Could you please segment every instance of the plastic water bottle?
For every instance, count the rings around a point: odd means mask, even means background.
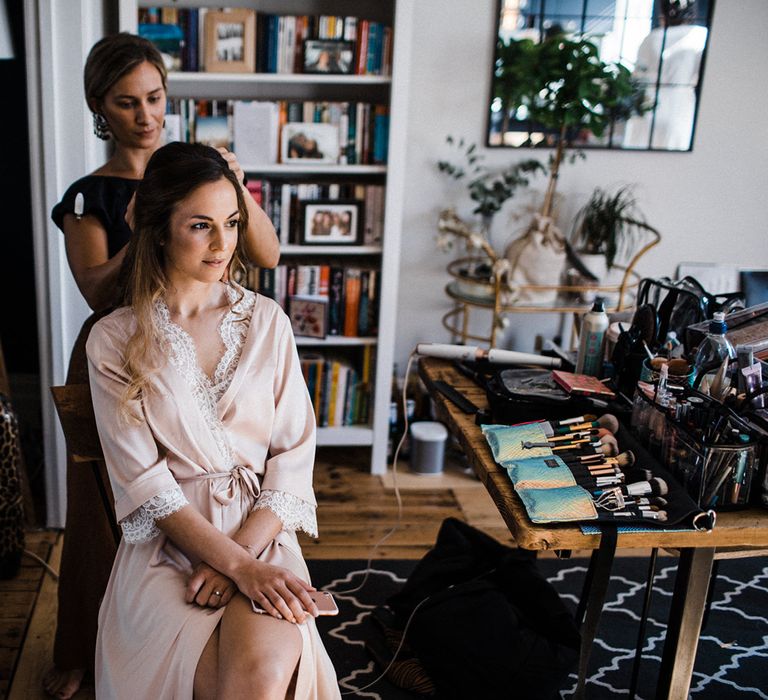
[[[605,337],[609,324],[608,316],[604,308],[604,300],[598,296],[594,301],[592,309],[583,316],[575,372],[579,374],[585,374],[597,377],[601,377],[603,364]]]
[[[709,331],[698,347],[693,363],[694,381],[698,380],[701,373],[715,369],[726,359],[736,359],[736,353],[733,346],[726,336],[727,326],[724,312],[715,312],[709,326]]]

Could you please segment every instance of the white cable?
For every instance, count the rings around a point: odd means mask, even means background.
[[[356,592],[362,589],[369,577],[374,556],[379,547],[400,528],[402,521],[402,501],[397,481],[397,466],[400,452],[409,430],[409,424],[407,406],[407,382],[413,360],[418,353],[415,349],[411,352],[407,363],[401,396],[403,408],[404,424],[404,429],[393,456],[392,474],[393,480],[393,487],[398,507],[396,520],[393,526],[373,547],[367,561],[363,580],[357,587],[343,591],[335,591],[333,592],[342,595]]]
[[[419,608],[429,600],[431,596],[427,596],[416,605],[412,611],[404,627],[400,641],[390,661],[382,673],[372,681],[363,687],[358,688],[354,688],[348,691],[340,693],[342,695],[347,695],[360,692],[368,689],[384,678],[396,660],[405,642],[408,630],[415,615]]]
[[[23,553],[36,561],[45,568],[54,581],[59,581],[59,574],[45,561],[40,557],[34,553],[24,548]]]

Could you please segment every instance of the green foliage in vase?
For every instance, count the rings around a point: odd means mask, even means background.
[[[549,166],[550,183],[542,214],[549,215],[560,165],[566,149],[577,135],[593,134],[599,138],[613,122],[624,120],[647,109],[642,102],[642,89],[632,78],[629,69],[620,63],[601,61],[597,45],[585,40],[571,40],[559,33],[538,43],[528,39],[502,41],[498,42],[493,85],[494,97],[501,101],[504,120],[502,130],[506,131],[510,114],[530,121],[532,130],[543,130],[551,135],[541,145],[557,147]]]
[[[620,63],[601,61],[597,45],[585,40],[575,41],[558,34],[539,43],[526,39],[498,42],[493,94],[508,108],[523,108],[527,118],[534,124],[558,133],[565,127],[567,136],[585,130],[599,137],[614,120],[622,120],[643,109],[638,100],[642,94],[627,67]]]
[[[642,215],[637,209],[636,202],[631,186],[623,186],[612,194],[600,188],[595,189],[586,205],[580,209],[575,218],[571,240],[576,248],[587,254],[604,254],[609,270],[613,265],[618,254],[630,252],[637,237],[647,226]]]
[[[480,215],[485,219],[489,218],[499,211],[504,203],[513,196],[518,187],[529,185],[529,177],[539,171],[546,172],[546,168],[537,160],[530,159],[519,162],[497,173],[491,173],[483,163],[484,155],[479,152],[475,143],[467,144],[463,138],[456,140],[450,135],[446,137],[447,143],[458,151],[459,162],[444,160],[438,161],[438,169],[456,180],[468,178],[467,186],[470,198],[476,205],[472,212]]]

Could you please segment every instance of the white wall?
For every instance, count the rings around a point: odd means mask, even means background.
[[[66,260],[63,236],[50,219],[52,204],[57,202],[69,184],[104,161],[104,149],[90,133],[90,116],[84,100],[82,83],[72,81],[72,76],[81,76],[87,52],[95,41],[104,34],[104,19],[101,5],[90,0],[25,0],[25,34],[27,58],[30,160],[33,164],[31,188],[32,192],[38,327],[40,342],[41,394],[44,440],[47,526],[62,527],[65,520],[66,457],[63,436],[49,392],[49,386],[63,384],[70,352],[81,326],[89,311],[74,282]]]
[[[648,221],[662,232],[662,242],[639,262],[642,275],[674,275],[678,261],[726,261],[757,268],[768,268],[768,127],[768,91],[765,86],[768,57],[765,29],[768,25],[768,3],[763,0],[716,0],[693,152],[688,153],[614,152],[589,152],[585,161],[563,168],[558,188],[565,197],[561,227],[569,230],[570,217],[596,187],[635,182],[639,204]],[[455,205],[463,216],[471,213],[465,186],[451,182],[434,167],[438,158],[448,155],[444,142],[446,134],[461,135],[482,145],[493,48],[496,0],[418,0],[415,11],[407,163],[404,178],[408,185],[404,208],[396,355],[401,368],[417,341],[448,342],[448,336],[439,319],[451,306],[443,290],[449,278],[444,268],[453,257],[435,249],[437,214],[444,206]],[[531,156],[546,160],[547,151],[487,149],[486,165],[501,167]],[[540,332],[541,317],[514,315],[516,349],[530,349],[534,332]],[[517,201],[512,199],[497,217],[497,240],[513,229],[509,222]]]

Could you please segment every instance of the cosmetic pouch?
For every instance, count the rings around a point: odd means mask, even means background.
[[[594,500],[589,492],[580,486],[573,486],[546,488],[524,488],[516,489],[531,521],[537,524],[597,520],[599,516]]]
[[[715,513],[703,511],[691,497],[655,459],[620,425],[616,437],[621,451],[631,450],[635,457],[635,468],[649,469],[654,477],[662,478],[669,490],[664,495],[666,520],[655,520],[637,515],[635,511],[615,507],[616,503],[611,495],[605,496],[613,487],[600,485],[583,466],[566,464],[557,453],[546,447],[524,448],[522,444],[528,438],[534,438],[531,442],[546,441],[546,435],[540,423],[535,422],[516,426],[487,425],[482,428],[495,460],[507,473],[531,521],[537,524],[556,523],[617,522],[654,528],[689,527],[706,530],[714,527]],[[615,496],[621,505],[621,496]]]

